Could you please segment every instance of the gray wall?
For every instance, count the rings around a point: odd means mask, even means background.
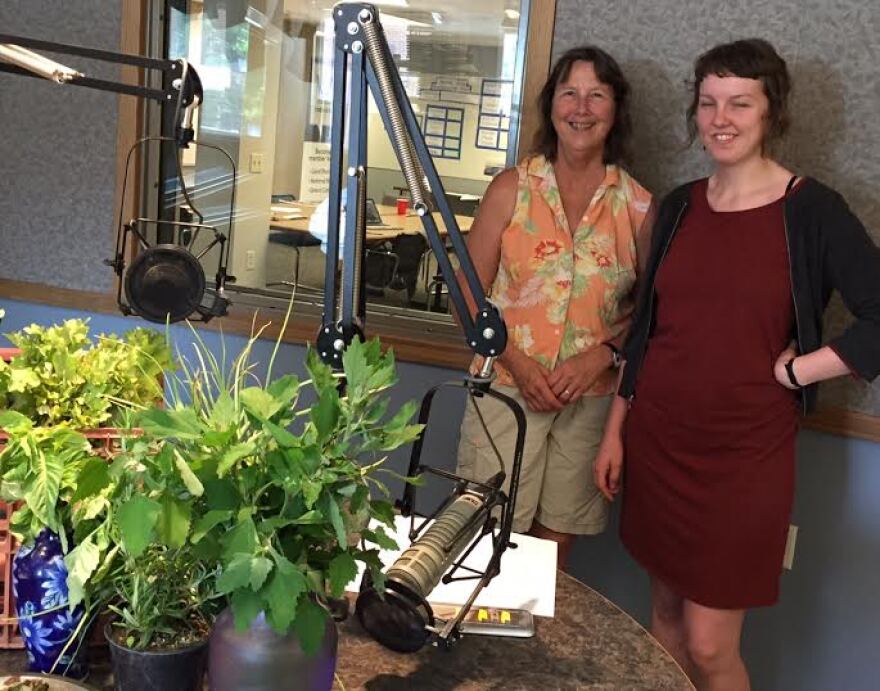
[[[86,290],[110,290],[113,274],[100,261],[111,256],[116,222],[115,211],[117,95],[80,87],[63,87],[47,81],[0,73],[0,272],[0,277]],[[121,3],[102,0],[77,0],[75,13],[70,4],[48,0],[3,0],[0,4],[0,32],[114,51],[119,51]],[[96,78],[118,80],[118,70],[111,65],[69,56],[51,56],[45,55]]]
[[[697,144],[685,150],[684,113],[688,103],[693,61],[700,53],[719,43],[755,35],[772,41],[788,63],[794,83],[791,107],[794,125],[776,153],[782,162],[796,172],[817,178],[841,192],[876,240],[880,239],[880,89],[880,73],[877,69],[880,3],[864,0],[783,0],[769,3],[746,0],[634,0],[624,3],[586,3],[581,0],[558,0],[553,56],[579,44],[593,43],[609,51],[621,63],[634,91],[634,154],[631,167],[636,177],[658,195],[678,184],[708,173],[708,162]],[[880,383],[872,387],[847,378],[822,386],[822,402],[880,415]],[[827,322],[833,333],[849,320],[838,300],[833,301]]]

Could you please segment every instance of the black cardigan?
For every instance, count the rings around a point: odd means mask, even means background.
[[[805,178],[784,201],[784,216],[799,353],[808,353],[821,348],[823,314],[833,289],[838,290],[847,308],[857,319],[841,334],[828,343],[856,375],[871,381],[880,373],[880,251],[840,194],[811,178]],[[626,365],[617,394],[631,399],[636,393],[638,375],[653,328],[656,297],[654,286],[656,274],[686,210],[693,181],[672,191],[662,200],[652,235],[651,250],[634,319],[623,349]],[[813,383],[802,390],[803,409],[807,413],[815,407],[817,388]]]

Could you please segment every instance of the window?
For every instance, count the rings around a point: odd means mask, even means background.
[[[331,0],[287,0],[277,3],[232,0],[178,1],[167,3],[167,58],[185,57],[199,70],[206,96],[199,113],[197,139],[223,147],[238,165],[234,232],[231,245],[229,273],[237,278],[230,290],[267,299],[286,300],[295,286],[299,300],[321,304],[325,265],[321,239],[326,235],[326,198],[329,190],[330,136],[334,43]],[[516,56],[523,51],[519,0],[450,0],[441,11],[431,0],[381,0],[375,3],[394,59],[461,229],[467,232],[489,180],[515,158],[517,113],[514,97],[523,78]],[[380,219],[368,227],[365,278],[369,311],[413,320],[413,324],[453,326],[445,288],[417,217],[410,215],[406,183],[372,97],[368,105],[368,197],[373,200]],[[218,170],[218,158],[197,148],[183,158],[185,177],[196,185],[195,201],[222,210],[224,185],[230,179]]]

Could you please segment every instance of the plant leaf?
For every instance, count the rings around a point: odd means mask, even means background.
[[[248,628],[264,608],[263,600],[258,594],[249,589],[238,589],[232,593],[230,600],[233,612],[236,631],[242,632]]]
[[[332,559],[329,565],[329,574],[331,594],[334,597],[340,597],[344,591],[345,586],[353,580],[357,574],[357,566],[354,559],[348,551],[342,552]]]
[[[252,590],[257,591],[262,587],[273,567],[273,562],[263,556],[254,558],[251,562],[250,575],[250,585]]]
[[[161,502],[161,509],[156,527],[159,540],[169,547],[176,548],[181,547],[186,543],[186,539],[189,532],[191,521],[191,503],[180,501],[168,495],[163,495]]]
[[[140,494],[135,494],[120,507],[117,515],[123,543],[126,550],[132,557],[139,557],[150,542],[158,516],[161,510],[160,504]]]
[[[257,545],[257,534],[253,519],[247,518],[240,521],[222,540],[224,547],[224,553],[227,558],[231,558],[238,554],[245,554],[252,558]]]
[[[229,564],[225,566],[217,581],[217,588],[220,593],[227,594],[247,586],[251,580],[252,556],[242,553],[235,556]]]
[[[76,490],[71,499],[71,503],[75,503],[98,494],[110,484],[110,480],[109,467],[107,461],[101,458],[90,458],[85,463],[76,482]]]
[[[318,435],[318,441],[322,442],[327,439],[335,428],[338,420],[340,411],[339,402],[339,395],[335,388],[326,388],[321,392],[319,400],[317,404],[313,406],[310,412],[310,416]]]
[[[217,474],[220,478],[224,477],[237,461],[252,455],[256,452],[255,446],[251,443],[240,443],[229,448],[223,455],[217,467]]]
[[[191,539],[192,543],[197,543],[209,532],[217,525],[231,518],[234,512],[230,510],[210,510],[197,520],[193,528]]]
[[[267,614],[270,624],[277,633],[283,635],[288,632],[297,612],[297,603],[301,596],[307,589],[307,582],[305,577],[297,567],[281,555],[275,555],[276,568],[267,585],[263,590],[268,607]]]
[[[63,558],[68,571],[68,601],[71,609],[85,600],[85,585],[94,571],[98,566],[100,559],[100,550],[90,536],[75,547]]]
[[[329,519],[335,531],[338,543],[341,548],[345,549],[347,545],[347,537],[343,519],[339,506],[334,498],[328,493],[324,493],[320,502],[320,507],[325,516]]]
[[[189,465],[177,449],[174,449],[174,458],[175,464],[181,476],[181,478],[188,491],[194,496],[199,497],[203,495],[204,488],[201,482],[192,470]]]
[[[296,632],[304,652],[310,656],[314,655],[318,650],[324,637],[327,615],[326,611],[308,597],[301,597],[297,605],[296,616],[293,623]]]
[[[190,407],[175,409],[165,409],[153,408],[143,412],[138,417],[138,426],[142,427],[146,432],[158,438],[199,439],[204,431],[204,427],[200,421],[195,410]]]

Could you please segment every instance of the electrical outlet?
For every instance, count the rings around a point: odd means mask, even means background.
[[[793,563],[795,551],[795,546],[798,532],[798,528],[795,524],[790,524],[787,537],[783,561],[783,568],[790,570],[793,568]]]
[[[261,152],[254,152],[250,154],[249,161],[249,172],[253,174],[260,174],[263,172],[264,158],[264,154]]]
[[[256,263],[256,254],[254,250],[247,250],[245,258],[245,266],[246,270],[254,270]]]

